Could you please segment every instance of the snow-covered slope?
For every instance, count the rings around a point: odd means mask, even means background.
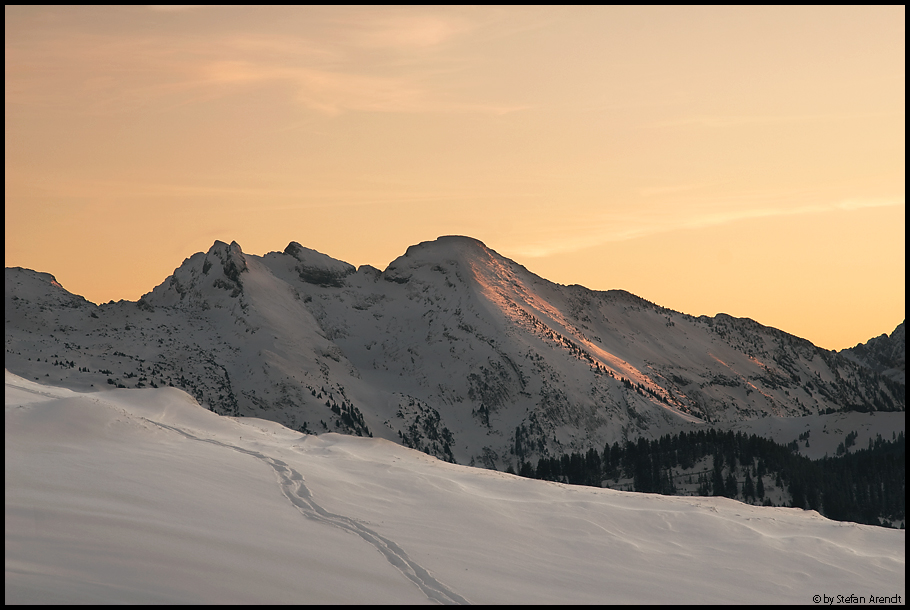
[[[284,251],[258,256],[244,254],[237,243],[216,242],[208,252],[193,255],[160,285],[136,303],[122,302],[96,306],[62,291],[50,275],[19,269],[6,269],[6,365],[16,374],[86,388],[173,386],[187,389],[199,402],[217,413],[263,417],[302,431],[333,431],[389,439],[448,460],[502,469],[521,460],[594,447],[641,435],[656,436],[683,426],[733,423],[769,417],[791,417],[847,410],[905,410],[904,386],[840,355],[754,321],[722,315],[696,318],[655,305],[623,291],[600,292],[548,282],[469,237],[450,236],[412,246],[382,272],[366,265],[358,269],[292,242]]]
[[[446,463],[384,440],[332,434],[308,436],[262,419],[221,417],[201,408],[184,392],[171,388],[82,393],[27,381],[7,372],[5,395],[5,602],[10,603],[419,603],[424,602],[541,603],[812,603],[814,595],[905,596],[905,532],[833,521],[799,509],[753,507],[723,498],[678,498],[563,485]]]

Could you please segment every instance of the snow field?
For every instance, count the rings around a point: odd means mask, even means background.
[[[792,509],[753,507],[723,498],[669,497],[563,485],[445,463],[387,441],[338,435],[306,436],[262,419],[220,417],[201,408],[187,395],[175,389],[126,390],[87,394],[35,384],[7,372],[5,417],[6,535],[6,601],[49,603],[150,602],[193,603],[415,603],[438,602],[504,603],[810,603],[814,594],[904,595],[904,531],[829,521],[816,513]]]

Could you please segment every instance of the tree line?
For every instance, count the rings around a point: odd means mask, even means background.
[[[768,492],[776,487],[779,505],[815,510],[831,519],[868,524],[905,527],[905,438],[902,431],[889,441],[878,437],[863,449],[849,448],[856,438],[855,432],[848,436],[849,443],[840,445],[836,456],[813,460],[798,454],[796,441],[785,446],[766,438],[737,432],[709,429],[663,436],[653,440],[643,438],[605,446],[602,453],[594,448],[553,457],[540,457],[535,468],[529,460],[519,461],[517,474],[511,465],[509,471],[524,477],[588,486],[614,486],[625,479],[625,488],[632,491],[676,495],[724,496],[755,504],[774,505]],[[809,442],[806,434],[800,438]]]

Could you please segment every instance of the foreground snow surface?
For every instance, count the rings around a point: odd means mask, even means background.
[[[7,372],[5,417],[6,537],[5,601],[9,603],[180,602],[213,603],[697,603],[812,602],[812,595],[905,595],[905,532],[827,520],[812,511],[748,506],[728,499],[669,497],[563,485],[445,463],[387,441],[336,435],[306,436],[265,420],[221,417],[206,411],[179,389],[158,389],[84,393],[35,384]]]

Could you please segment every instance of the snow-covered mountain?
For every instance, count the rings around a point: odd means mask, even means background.
[[[722,314],[697,318],[661,307],[621,290],[603,292],[551,283],[471,238],[451,236],[413,246],[383,271],[367,266],[357,268],[292,242],[284,251],[259,256],[244,254],[237,243],[216,242],[208,252],[192,255],[168,279],[137,301],[95,305],[65,291],[51,275],[18,268],[6,269],[6,361],[8,369],[25,377],[85,389],[174,385],[187,390],[202,404],[218,414],[253,416],[272,420],[297,430],[319,433],[329,431],[386,438],[457,463],[503,468],[519,460],[588,448],[641,435],[654,436],[684,426],[734,422],[850,410],[905,410],[904,385],[838,354],[778,330]]]
[[[842,350],[838,352],[850,359],[890,378],[905,385],[906,352],[905,333],[905,321],[902,321],[890,335],[883,334],[870,340],[865,343],[861,343],[852,348]]]
[[[262,419],[221,417],[203,409],[186,393],[170,388],[83,393],[27,380],[5,373],[5,602],[10,603],[512,603],[792,603],[829,602],[902,603],[905,593],[905,531],[831,521],[810,510],[751,506],[720,497],[673,497],[566,485],[446,463],[384,440],[333,434],[308,436]]]

